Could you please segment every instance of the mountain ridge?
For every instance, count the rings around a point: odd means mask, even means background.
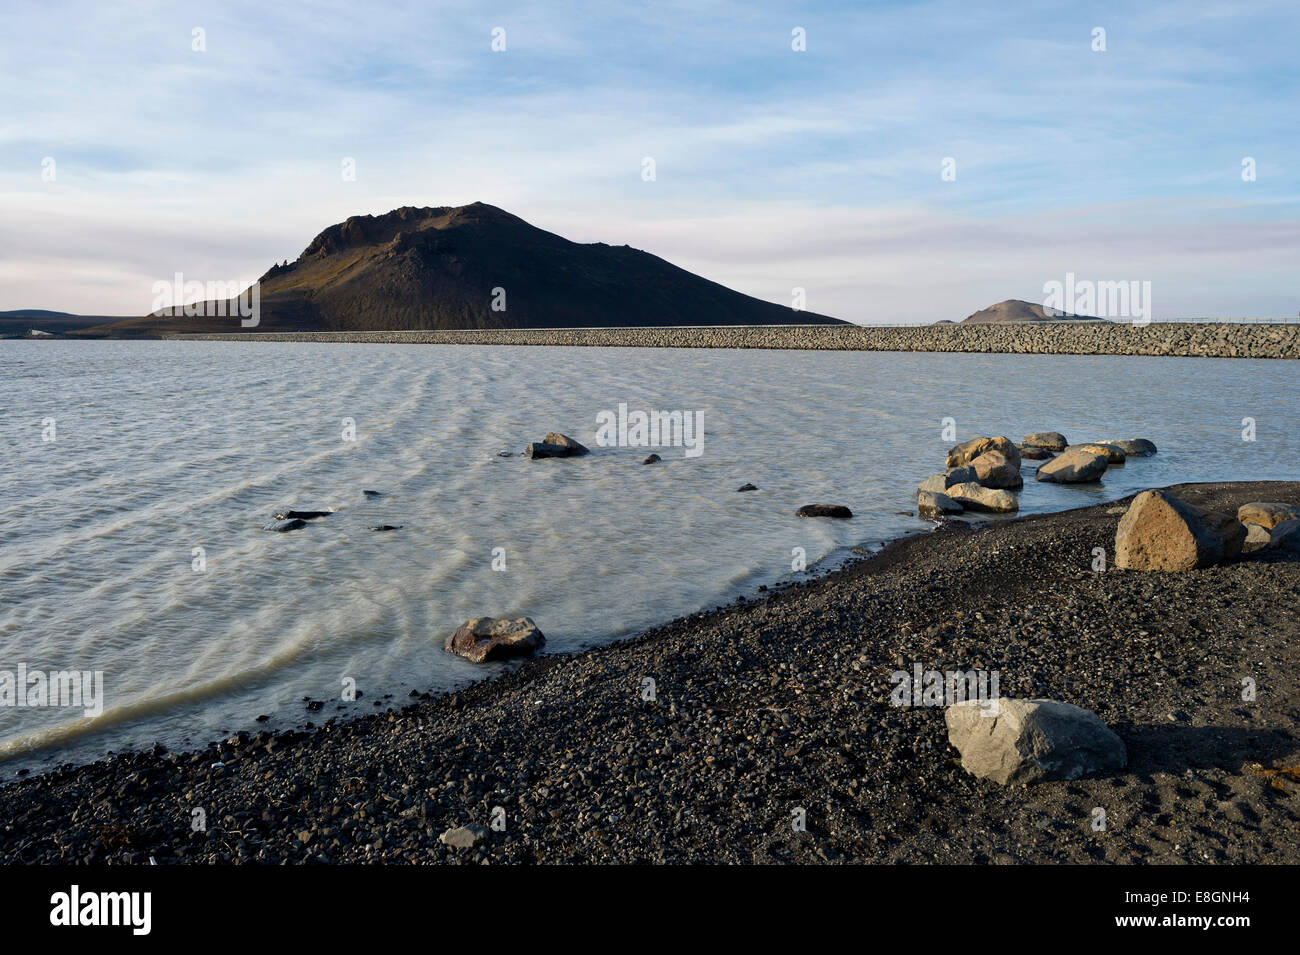
[[[183,332],[299,331],[385,331],[490,328],[613,327],[695,325],[846,324],[837,319],[756,299],[683,269],[645,251],[602,243],[579,244],[541,229],[497,207],[477,202],[464,206],[402,207],[380,215],[353,216],[320,231],[294,262],[274,265],[260,279],[259,325],[242,329],[238,316],[205,302],[205,315],[187,316],[178,309],[86,329],[79,334],[93,336],[142,335]]]

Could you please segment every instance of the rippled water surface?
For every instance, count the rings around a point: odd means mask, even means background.
[[[0,670],[102,670],[104,715],[88,720],[79,710],[0,706],[0,756],[13,768],[96,758],[110,749],[203,742],[269,714],[271,727],[370,709],[384,694],[448,688],[498,670],[466,663],[442,651],[443,637],[469,616],[528,614],[547,635],[549,654],[604,643],[791,576],[792,549],[805,548],[810,566],[929,525],[910,515],[917,482],[944,464],[943,418],[955,418],[957,437],[1059,429],[1073,441],[1142,436],[1156,441],[1161,453],[1111,470],[1099,486],[1062,487],[1027,481],[1021,513],[1082,505],[1177,481],[1297,479],[1299,386],[1294,362],[1162,358],[399,345],[0,341]],[[628,407],[702,412],[703,454],[689,459],[680,448],[596,448],[597,413]],[[518,453],[554,429],[594,447],[586,458],[533,462]],[[338,509],[290,534],[263,530],[276,509]],[[857,515],[851,521],[798,520],[793,511],[812,502],[846,503]],[[363,691],[355,704],[337,702],[347,677]],[[305,712],[302,697],[336,700],[316,715]],[[1256,420],[1257,441],[1241,440],[1246,417]],[[492,569],[496,548],[504,549],[505,571]],[[346,418],[355,423],[356,440],[343,440]],[[207,569],[194,570],[195,548],[202,548]],[[651,449],[663,463],[641,466]]]

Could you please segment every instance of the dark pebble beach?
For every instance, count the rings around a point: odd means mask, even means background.
[[[1171,573],[1092,570],[1094,547],[1111,552],[1124,501],[1059,513],[943,527],[899,540],[828,575],[753,595],[725,608],[688,616],[619,643],[569,656],[544,656],[459,692],[299,731],[246,733],[192,753],[138,752],[10,781],[0,791],[0,855],[5,863],[693,863],[1300,863],[1300,778],[1275,771],[1300,765],[1300,559],[1278,551],[1259,551],[1208,569]],[[1119,734],[1129,752],[1127,769],[1104,777],[1005,788],[967,774],[947,739],[943,708],[891,706],[892,671],[926,668],[996,670],[1002,697],[1047,697],[1087,707]],[[1227,512],[1250,500],[1300,504],[1300,482],[1181,485],[1170,491],[1195,504]],[[444,831],[473,824],[485,827],[476,844],[458,849],[439,841]],[[1245,679],[1254,680],[1255,700],[1242,699]]]

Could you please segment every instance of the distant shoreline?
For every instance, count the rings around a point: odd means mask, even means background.
[[[1044,324],[891,326],[759,326],[429,330],[357,332],[254,332],[160,335],[161,340],[554,346],[589,347],[736,348],[764,349],[1160,356],[1178,357],[1300,359],[1300,324],[1194,323],[1155,323],[1142,327],[1120,324],[1054,322]]]

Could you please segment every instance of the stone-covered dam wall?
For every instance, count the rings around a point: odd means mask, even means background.
[[[325,342],[591,346],[609,347],[798,349],[1211,357],[1300,359],[1300,324],[1234,323],[1153,323],[1144,327],[1118,324],[1051,323],[1047,324],[891,326],[788,326],[447,330],[368,332],[303,332],[164,335],[167,339]]]

